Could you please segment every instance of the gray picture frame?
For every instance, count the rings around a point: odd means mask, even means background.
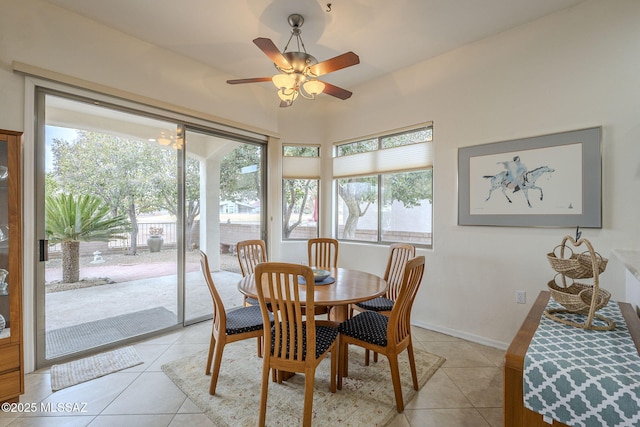
[[[602,228],[602,194],[601,126],[519,139],[459,148],[458,153],[458,225],[532,227],[567,227]],[[517,169],[526,172],[512,173],[516,166],[523,169]],[[529,169],[520,165],[529,164]]]

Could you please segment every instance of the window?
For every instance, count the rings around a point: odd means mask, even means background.
[[[320,165],[319,146],[283,145],[283,239],[306,239],[318,237],[318,196]]]
[[[363,177],[344,178],[338,180],[338,230],[337,235],[339,239],[360,240],[374,242],[378,241],[378,176]]]
[[[283,147],[283,156],[288,157],[319,157],[319,147],[315,146],[291,146],[287,145]]]
[[[432,157],[431,153],[432,133],[432,124],[424,127],[337,145],[334,161],[334,175],[336,179],[337,191],[336,234],[339,239],[370,242],[404,242],[419,245],[432,246]]]

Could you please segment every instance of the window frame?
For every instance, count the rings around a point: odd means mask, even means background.
[[[285,194],[286,188],[285,181],[292,180],[303,180],[316,181],[316,211],[320,212],[321,202],[320,192],[321,184],[320,172],[321,160],[321,146],[316,144],[283,143],[281,154],[283,161],[283,168],[281,182],[282,213],[284,217],[286,199]],[[315,159],[317,162],[317,173],[313,176],[303,176],[295,171],[292,173],[287,173],[286,159],[293,159],[305,159],[305,161],[313,161],[309,159]],[[287,155],[286,152],[289,147],[306,148],[312,148],[316,150],[316,155]],[[297,241],[308,240],[308,237],[299,237],[297,238],[285,237],[284,221],[281,221],[281,231],[282,241]],[[320,222],[318,218],[316,224],[315,237],[320,237]]]
[[[382,245],[388,245],[397,241],[384,240],[383,235],[388,233],[383,233],[383,184],[386,176],[401,173],[405,173],[431,170],[431,232],[430,243],[406,242],[417,247],[432,249],[434,237],[433,234],[433,164],[430,166],[415,168],[400,169],[387,171],[333,177],[334,192],[335,196],[334,223],[334,231],[337,239],[343,241],[347,242]],[[339,193],[338,185],[340,179],[344,179],[364,177],[373,177],[376,176],[377,194],[377,237],[376,241],[353,239],[348,239],[340,237],[339,228],[340,226],[338,206],[343,202]],[[339,157],[345,157],[357,155],[363,152],[339,155],[340,148],[346,145],[369,141],[376,138],[378,149],[365,151],[366,153],[379,151],[382,156],[386,150],[391,150],[398,147],[407,146],[418,144],[430,144],[430,150],[433,143],[433,122],[429,122],[418,126],[415,126],[355,139],[334,144],[334,158]],[[400,135],[412,133],[424,129],[430,133],[425,141],[411,144],[404,144],[393,147],[383,147],[383,139]]]

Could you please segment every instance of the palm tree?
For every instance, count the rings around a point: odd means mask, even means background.
[[[107,241],[117,238],[123,238],[120,234],[126,232],[128,223],[124,215],[114,217],[110,216],[110,207],[100,198],[93,195],[82,195],[76,196],[69,194],[58,194],[46,197],[45,206],[45,232],[49,240],[49,244],[55,244],[60,243],[62,247],[62,253],[63,283],[71,283],[79,281],[79,245],[81,241],[87,242],[92,241]]]

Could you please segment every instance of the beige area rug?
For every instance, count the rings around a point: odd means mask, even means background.
[[[162,366],[163,371],[212,421],[217,426],[255,426],[258,420],[262,366],[262,359],[256,356],[255,339],[229,344],[225,348],[215,397],[208,394],[210,376],[204,375],[207,351],[203,351]],[[360,348],[351,346],[349,364],[349,376],[343,380],[343,388],[334,394],[329,392],[330,360],[325,358],[316,371],[313,407],[313,423],[319,425],[362,426],[383,426],[390,422],[397,414],[389,367],[386,357],[380,357],[379,362],[364,366],[364,351]],[[304,385],[304,375],[298,374],[281,385],[270,381],[268,394],[266,426],[287,426],[302,425]],[[415,354],[420,389],[444,362],[444,358],[416,349]],[[415,396],[407,356],[403,352],[399,359],[403,393],[405,405]]]
[[[59,365],[52,365],[50,370],[52,391],[57,391],[67,387],[94,379],[143,363],[136,351],[132,346],[125,347]]]

